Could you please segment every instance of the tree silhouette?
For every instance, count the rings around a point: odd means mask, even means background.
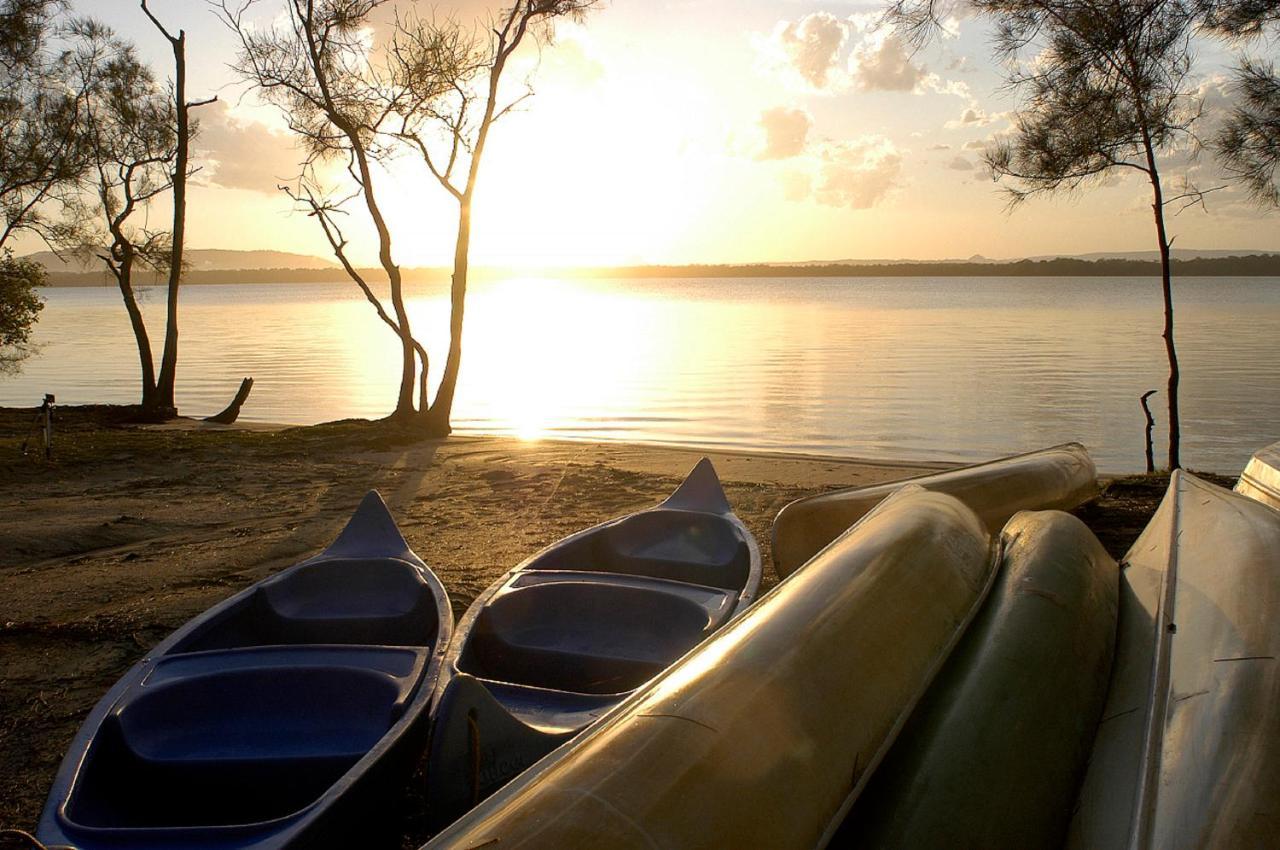
[[[172,101],[149,70],[138,58],[133,46],[117,37],[108,27],[89,19],[77,19],[67,28],[74,45],[64,56],[65,67],[76,88],[85,92],[77,132],[88,167],[84,181],[85,195],[94,199],[88,206],[99,224],[67,248],[87,248],[98,255],[117,283],[135,338],[141,370],[141,405],[148,415],[158,415],[162,407],[150,339],[133,286],[133,271],[140,266],[165,271],[171,258],[171,233],[137,226],[132,222],[136,213],[145,212],[153,199],[172,188],[171,170],[177,153],[176,120]]]
[[[1200,107],[1187,80],[1191,67],[1190,40],[1203,16],[1203,8],[1179,0],[974,0],[969,5],[995,25],[994,51],[1005,64],[1009,88],[1020,97],[1012,135],[988,148],[985,158],[993,177],[1011,179],[1006,190],[1014,206],[1032,196],[1077,191],[1117,172],[1136,171],[1151,185],[1151,207],[1160,257],[1164,317],[1163,336],[1168,363],[1167,399],[1169,423],[1168,465],[1172,470],[1180,465],[1179,367],[1174,334],[1174,313],[1170,268],[1170,244],[1165,215],[1167,205],[1200,200],[1194,188],[1169,198],[1161,181],[1160,156],[1187,136]],[[888,18],[917,40],[925,39],[945,8],[932,0],[898,0]]]
[[[186,202],[186,185],[190,170],[189,159],[189,144],[195,132],[190,117],[190,109],[214,102],[216,97],[194,102],[186,101],[185,31],[179,30],[176,36],[170,33],[148,8],[146,0],[141,0],[142,11],[170,45],[174,58],[173,104],[175,145],[170,174],[173,213],[168,266],[169,273],[166,304],[166,329],[156,391],[156,411],[162,416],[176,415],[175,389],[178,348],[178,298],[183,269],[183,255],[185,244]]]
[[[244,16],[257,0],[232,5],[225,0],[219,6],[222,18],[240,38],[241,48],[234,68],[282,112],[292,132],[303,142],[306,155],[295,185],[280,187],[317,222],[341,265],[401,344],[401,381],[392,419],[416,419],[427,436],[447,436],[459,368],[468,274],[473,198],[491,125],[516,104],[500,100],[499,85],[510,58],[526,39],[556,18],[581,16],[596,0],[520,0],[503,11],[485,37],[472,33],[456,21],[395,15],[390,43],[372,47],[364,40],[373,15],[391,0],[286,0],[286,25],[263,29],[249,25]],[[428,170],[459,206],[450,303],[450,344],[435,398],[428,400],[426,349],[413,335],[404,303],[402,275],[394,254],[392,229],[383,212],[381,178],[373,166],[390,162],[405,145],[417,152]],[[359,198],[379,241],[379,262],[389,281],[390,312],[350,260],[339,217]],[[345,193],[324,181],[320,166],[341,163],[353,190]],[[440,135],[445,139],[443,155],[432,148]],[[418,378],[418,407],[414,406],[414,375]]]

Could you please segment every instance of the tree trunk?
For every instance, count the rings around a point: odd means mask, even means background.
[[[113,270],[129,317],[137,346],[140,360],[142,387],[141,405],[147,413],[153,413],[158,404],[154,360],[148,333],[131,284],[132,257],[126,257],[121,263],[118,269]]]
[[[440,383],[433,401],[426,410],[425,427],[426,435],[432,437],[444,437],[451,433],[450,416],[460,364],[465,302],[469,265],[469,249],[471,225],[471,199],[469,193],[460,200],[458,225],[451,290],[450,343]]]
[[[178,340],[178,295],[182,272],[185,232],[186,185],[189,156],[189,108],[185,98],[185,32],[180,31],[176,38],[169,37],[175,60],[175,90],[177,130],[175,167],[173,173],[173,225],[167,299],[166,327],[159,378],[157,382],[157,407],[167,415],[176,415],[175,393]]]
[[[1168,467],[1171,471],[1180,468],[1180,427],[1178,391],[1180,379],[1180,373],[1174,337],[1174,318],[1171,283],[1170,248],[1165,225],[1162,189],[1152,146],[1147,141],[1146,150],[1149,168],[1148,173],[1153,190],[1153,210],[1161,259],[1164,318],[1163,336],[1169,367],[1169,374],[1167,386],[1169,427]]]

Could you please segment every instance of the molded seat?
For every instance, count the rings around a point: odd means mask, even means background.
[[[264,581],[247,604],[232,609],[174,648],[175,653],[237,647],[285,644],[361,644],[416,646],[433,644],[438,628],[436,605],[430,590],[415,567],[402,561],[387,559],[369,560],[329,560],[300,568],[276,580]]]
[[[125,828],[141,826],[204,826],[254,823],[291,814],[313,801],[380,739],[397,719],[406,688],[400,680],[381,672],[343,667],[241,669],[193,676],[144,687],[105,719],[82,779],[68,803],[67,818],[89,828]]]
[[[614,694],[631,690],[647,681],[703,639],[712,626],[706,608],[684,597],[651,589],[590,582],[565,581],[515,588],[496,596],[478,618],[457,668],[481,678],[589,694]]]

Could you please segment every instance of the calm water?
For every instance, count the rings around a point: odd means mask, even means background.
[[[1163,454],[1165,369],[1158,284],[1150,279],[866,279],[828,279],[607,281],[511,280],[475,286],[469,300],[462,373],[455,408],[455,428],[467,432],[639,441],[880,458],[978,460],[1072,439],[1084,441],[1104,470],[1141,469],[1143,420],[1137,397],[1155,387],[1157,458]],[[257,381],[242,419],[296,423],[385,415],[393,405],[399,370],[397,342],[350,283],[298,285],[188,286],[183,293],[178,402],[184,414],[207,415],[224,406],[245,374]],[[1280,279],[1183,279],[1174,292],[1183,375],[1184,463],[1195,468],[1235,473],[1257,448],[1280,437]],[[17,378],[0,379],[0,404],[33,405],[48,391],[64,404],[137,400],[137,354],[116,289],[49,288],[37,338],[44,347]],[[411,287],[413,325],[439,365],[447,344],[447,302],[442,284]],[[143,306],[160,346],[164,294],[157,288]]]

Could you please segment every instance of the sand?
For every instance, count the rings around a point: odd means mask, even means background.
[[[17,451],[31,420],[28,412],[0,409],[0,596],[0,827],[33,828],[64,749],[92,705],[148,648],[193,616],[234,592],[321,549],[335,536],[367,489],[379,489],[412,547],[442,577],[458,617],[481,590],[524,557],[576,530],[657,503],[705,453],[666,447],[468,437],[421,442],[370,423],[354,422],[307,428],[213,428],[186,421],[159,428],[125,427],[111,408],[62,411],[53,461]],[[816,492],[916,475],[946,466],[728,452],[706,452],[718,468],[729,499],[762,546],[768,587],[778,580],[768,557],[771,520],[786,502]],[[1121,512],[1086,507],[1085,518],[1112,535],[1108,547],[1123,552],[1164,488],[1156,481]],[[419,799],[398,806],[405,846],[414,846],[422,837]]]

